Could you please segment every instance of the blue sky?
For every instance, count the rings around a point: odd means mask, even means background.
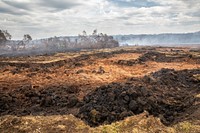
[[[161,5],[157,2],[146,0],[108,0],[108,1],[113,3],[111,4],[113,4],[119,7],[119,8],[128,7],[138,7],[136,8],[149,7],[157,6]]]
[[[192,32],[200,30],[200,0],[166,0],[168,1],[160,0],[72,0],[59,0],[61,1],[53,0],[0,0],[0,29],[7,29],[12,34],[14,39],[21,39],[23,35],[29,33],[34,39],[54,36],[77,35],[85,30],[90,34],[95,28],[100,32],[106,33],[111,35],[116,34],[148,34],[169,33]]]

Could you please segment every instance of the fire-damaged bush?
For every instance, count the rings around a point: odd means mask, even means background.
[[[30,55],[34,55],[49,54],[58,52],[75,51],[83,49],[90,49],[109,48],[118,47],[119,45],[118,41],[114,40],[115,39],[111,36],[106,35],[108,34],[98,33],[97,34],[97,29],[96,31],[95,29],[92,35],[87,35],[86,31],[83,31],[83,33],[77,36],[53,37],[45,39],[33,40],[32,41],[32,37],[28,34],[25,34],[23,40],[9,40],[11,39],[11,35],[6,31],[1,31],[0,29],[0,45],[2,49],[0,49],[2,51],[0,55],[5,56],[10,56],[8,55],[15,56],[19,55],[23,56]]]
[[[86,31],[83,31],[82,35],[79,35],[78,38],[78,46],[80,46],[82,48],[109,48],[118,47],[119,45],[119,43],[115,40],[114,40],[112,36],[108,36],[107,34],[99,33],[98,35],[97,30],[94,30],[92,35],[87,35]]]
[[[0,45],[1,45],[6,42],[6,41],[11,39],[12,35],[11,37],[10,33],[7,32],[7,30],[0,30]]]

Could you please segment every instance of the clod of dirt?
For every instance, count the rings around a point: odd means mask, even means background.
[[[76,71],[76,74],[79,74],[84,72],[84,70],[82,69],[78,69],[80,70]]]
[[[67,92],[73,94],[71,93],[75,94],[81,91],[80,90],[78,87],[79,86],[72,85],[71,86],[67,86],[63,87],[65,88]]]
[[[99,70],[93,70],[92,73],[101,74],[105,73],[105,71],[103,67],[101,66],[97,69]]]
[[[103,67],[101,66],[100,66],[96,73],[101,74],[105,73],[105,71]]]
[[[38,72],[33,72],[28,74],[27,73],[27,77],[32,77],[38,74],[36,73]]]
[[[135,60],[118,60],[116,63],[120,65],[132,66],[132,65],[136,64]]]
[[[78,102],[78,98],[76,96],[72,95],[71,97],[70,95],[67,105],[70,109],[71,108],[75,106],[76,106],[76,105]]]
[[[11,73],[14,75],[15,74],[21,73],[21,72],[20,68],[16,68],[12,70],[11,69]]]

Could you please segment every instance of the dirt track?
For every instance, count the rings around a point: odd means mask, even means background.
[[[142,113],[145,110],[156,117],[159,117],[164,124],[169,125],[188,119],[199,107],[200,99],[195,97],[200,93],[199,89],[200,83],[199,74],[200,76],[200,57],[199,53],[189,52],[186,47],[177,52],[172,51],[167,48],[142,48],[138,49],[132,48],[122,50],[115,50],[103,52],[102,51],[94,52],[88,52],[69,54],[60,54],[49,56],[23,57],[9,58],[1,57],[0,82],[0,116],[8,115],[25,116],[32,115],[39,116],[72,114],[82,119],[88,124],[92,126],[96,126],[124,119],[126,117]],[[196,119],[200,119],[200,115],[196,114]],[[189,111],[190,114],[186,116]]]

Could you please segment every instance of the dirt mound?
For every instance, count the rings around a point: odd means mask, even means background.
[[[123,49],[121,50],[105,52],[99,52],[91,51],[91,53],[87,54],[80,54],[79,56],[75,57],[72,56],[72,57],[60,59],[55,59],[55,61],[49,60],[48,59],[46,63],[44,59],[48,57],[48,55],[44,55],[38,56],[39,63],[38,61],[37,63],[37,58],[35,57],[36,59],[32,61],[27,61],[28,59],[29,58],[25,56],[13,57],[1,57],[0,55],[0,66],[8,66],[6,65],[20,67],[29,68],[34,66],[35,67],[42,67],[40,68],[49,67],[59,66],[60,67],[66,65],[70,68],[78,67],[83,66],[84,66],[83,62],[85,61],[86,63],[89,59],[94,58],[92,59],[110,58],[117,54],[128,53],[137,53],[137,51],[133,50],[123,50]],[[43,60],[44,60],[44,62],[40,62]],[[12,60],[14,61],[9,61]],[[55,54],[54,56],[56,56]]]
[[[162,53],[154,51],[149,51],[151,52],[148,52],[144,54],[140,57],[137,59],[141,62],[151,61],[162,62],[182,62],[186,61],[189,62],[193,61],[197,63],[200,63],[200,57],[197,57],[191,54],[187,53],[177,53],[177,52],[172,54],[172,53],[168,55],[166,53]]]
[[[54,86],[37,90],[39,89],[34,89],[30,86],[24,86],[17,89],[10,91],[2,93],[0,93],[0,115],[7,115],[7,114],[11,115],[15,115],[20,116],[33,114],[31,115],[37,115],[64,114],[68,114],[70,108],[71,108],[75,107],[78,103],[79,101],[77,97],[77,94],[80,90],[75,86]]]
[[[200,75],[200,70],[188,70],[176,71],[172,69],[162,69],[159,71],[151,74],[142,78],[129,78],[126,82],[118,83],[113,83],[99,87],[94,91],[84,96],[83,100],[78,99],[79,93],[82,93],[77,86],[52,86],[43,88],[39,88],[27,83],[21,86],[17,86],[16,88],[10,88],[0,87],[0,116],[7,115],[15,115],[19,116],[30,115],[43,115],[72,114],[84,120],[91,126],[96,126],[124,119],[125,117],[130,116],[144,112],[146,109],[150,114],[160,118],[164,124],[171,124],[195,102],[194,95],[199,91],[200,81],[192,75]]]
[[[109,123],[123,119],[128,116],[141,113],[145,110],[152,114],[152,115],[160,117],[164,124],[170,124],[180,115],[188,108],[190,107],[195,100],[194,95],[194,90],[198,91],[200,85],[200,81],[193,77],[194,74],[200,74],[200,70],[190,70],[176,71],[172,69],[163,69],[159,71],[152,74],[141,79],[131,78],[125,83],[113,83],[106,86],[102,86],[98,88],[93,92],[84,97],[83,102],[83,106],[80,108],[78,116],[92,126],[97,126],[102,124]],[[192,88],[193,93],[190,92]]]
[[[167,56],[165,53],[161,53],[156,51],[149,51],[145,53],[137,59],[136,60],[132,59],[128,60],[119,60],[114,63],[116,64],[130,66],[134,65],[135,64],[142,64],[147,61],[165,62],[181,62],[188,61],[186,62],[193,61],[197,63],[200,63],[200,58],[198,57],[193,57],[192,55],[188,54],[179,54]]]
[[[12,62],[6,61],[0,62],[0,66],[9,66],[7,65],[12,66],[20,67],[29,68],[36,67],[40,68],[53,67],[57,66],[60,67],[65,65],[70,68],[73,68],[79,66],[83,66],[82,62],[85,60],[89,59],[88,55],[80,55],[80,56],[72,58],[55,61],[51,61],[46,63],[35,63],[34,61],[32,62],[25,61],[19,62],[21,61]]]
[[[142,62],[149,61],[149,60],[154,61],[160,61],[164,59],[166,59],[166,58],[165,54],[157,52],[151,51],[152,52],[148,52],[139,57],[138,60]]]
[[[131,66],[138,63],[137,60],[131,60],[133,59],[129,60],[118,60],[116,63],[116,64],[121,65]],[[141,62],[140,61],[140,63],[141,63]]]
[[[163,69],[165,68],[161,69],[161,70],[151,74],[150,77],[151,79],[151,75],[157,82],[158,83],[162,85],[166,85],[176,88],[180,87],[187,88],[187,90],[190,89],[192,90],[191,86],[192,87],[196,88],[199,87],[200,83],[198,79],[194,79],[196,78],[192,75],[195,75],[200,74],[200,69],[192,70],[188,70],[176,71],[172,69]]]

